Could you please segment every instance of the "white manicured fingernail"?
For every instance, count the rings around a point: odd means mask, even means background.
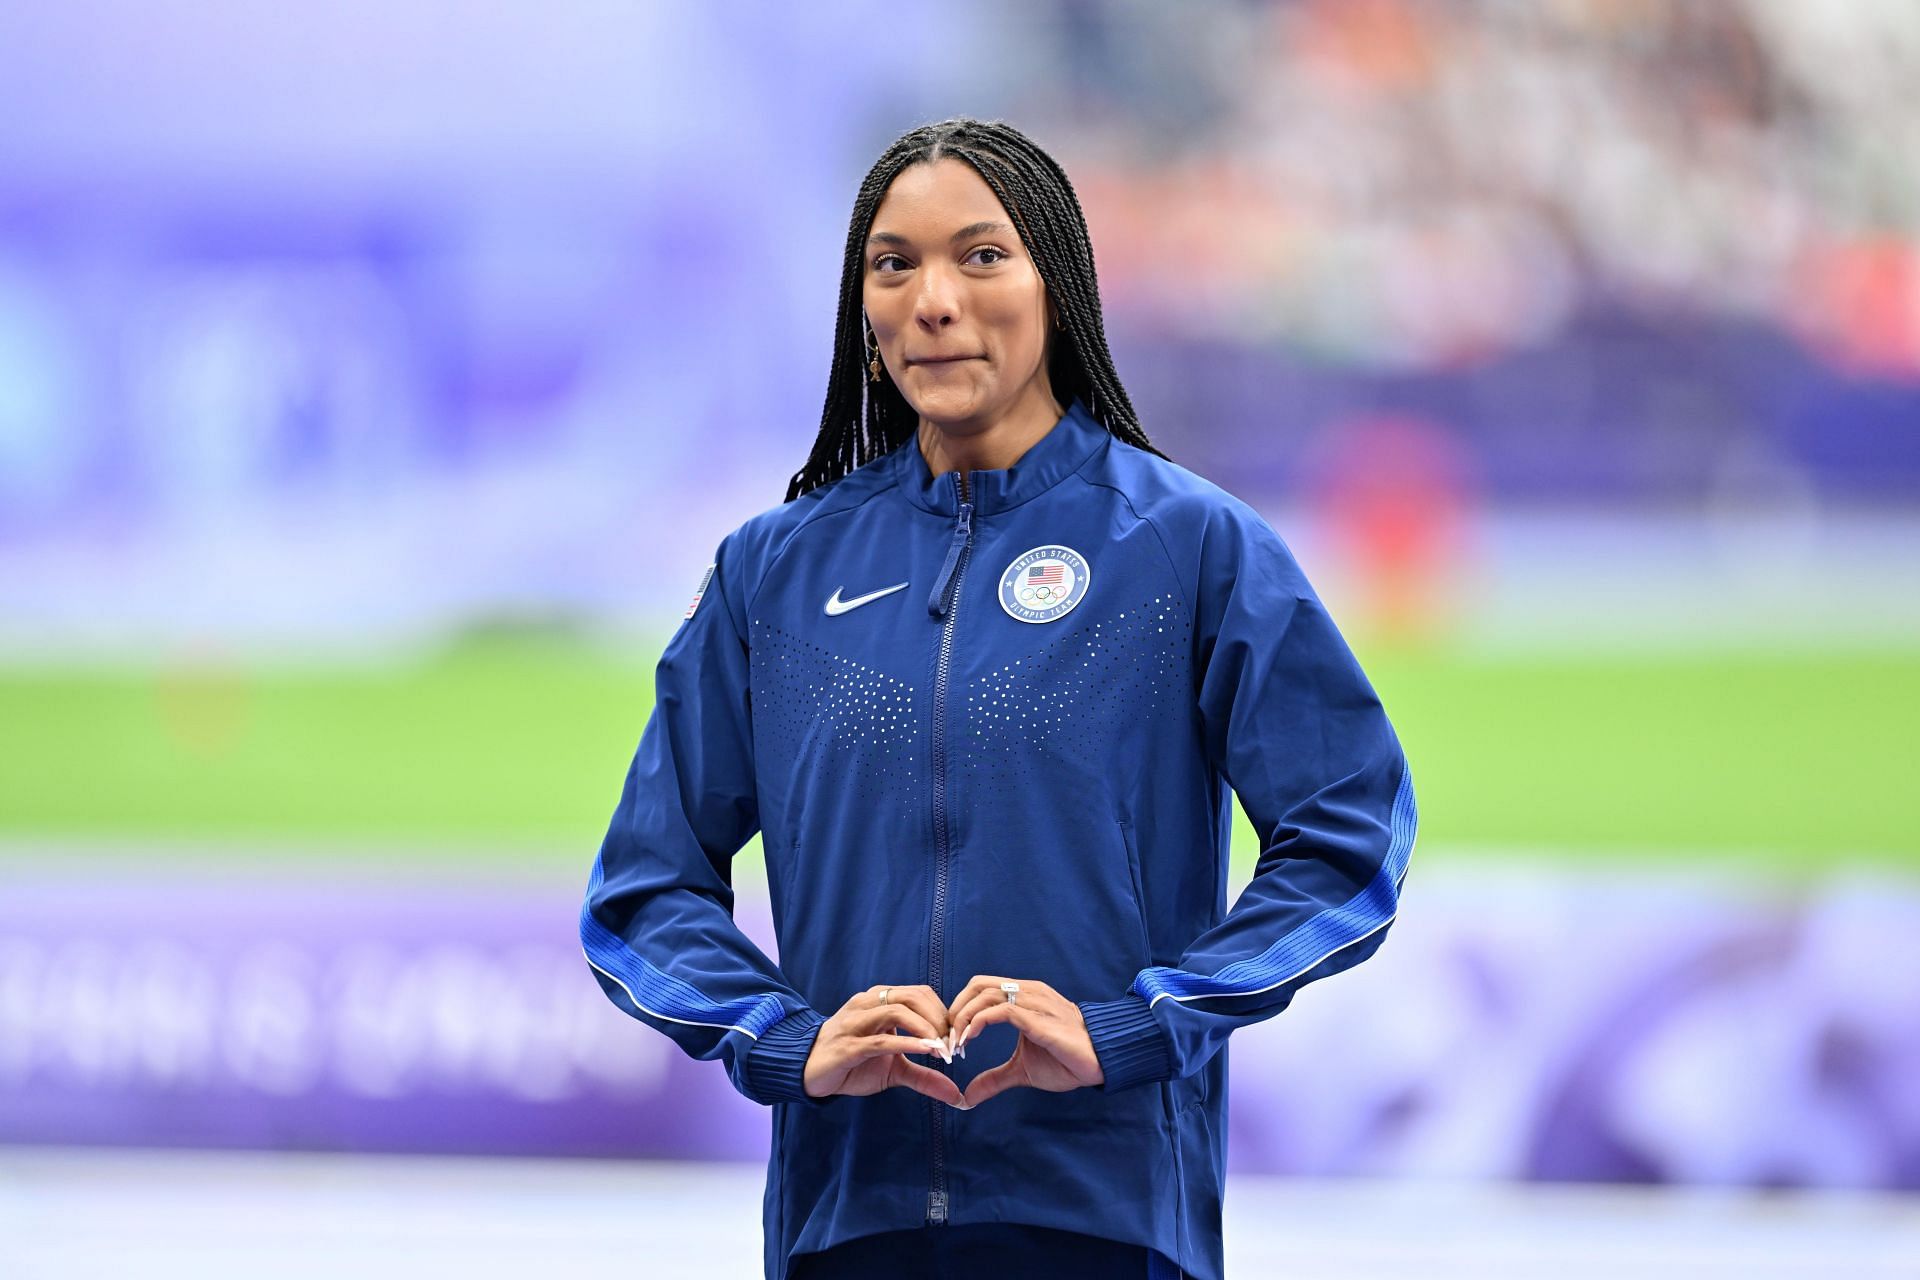
[[[944,1055],[945,1050],[942,1042],[935,1039],[922,1037],[922,1043],[932,1051]]]

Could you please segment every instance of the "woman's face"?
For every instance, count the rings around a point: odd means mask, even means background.
[[[1053,312],[1043,283],[1005,209],[987,183],[964,161],[945,158],[907,167],[893,179],[876,210],[864,252],[863,302],[885,366],[903,395],[925,420],[942,425],[986,427],[1027,404],[1056,413],[1044,359]]]

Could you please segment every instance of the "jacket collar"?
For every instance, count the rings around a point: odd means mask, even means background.
[[[1078,469],[1112,435],[1075,396],[1064,415],[1009,468],[970,470],[967,483],[974,514],[983,516],[1010,509],[1042,493]],[[921,453],[916,432],[893,451],[886,462],[903,492],[917,507],[950,517],[958,515],[957,472],[933,475]]]

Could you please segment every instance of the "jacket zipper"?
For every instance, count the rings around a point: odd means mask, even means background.
[[[960,582],[971,555],[972,509],[965,472],[955,472],[959,511],[949,549],[928,601],[930,615],[944,618],[934,683],[933,790],[936,850],[928,984],[938,993],[941,985],[950,846],[946,790],[946,704]],[[948,1214],[944,1144],[945,1104],[928,1098],[931,1140],[931,1167],[927,1219],[928,1224],[945,1224]]]

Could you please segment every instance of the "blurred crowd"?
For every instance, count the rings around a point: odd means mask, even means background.
[[[1092,209],[1110,297],[1176,330],[1299,342],[1332,358],[1389,366],[1458,366],[1551,337],[1584,307],[1598,305],[1779,326],[1860,373],[1920,377],[1920,99],[1920,8],[1894,1],[1821,5],[1778,0],[1555,0],[1308,0],[1298,4],[1226,6],[1197,17],[1181,6],[1061,3],[1048,54],[1071,68],[1077,182]]]

